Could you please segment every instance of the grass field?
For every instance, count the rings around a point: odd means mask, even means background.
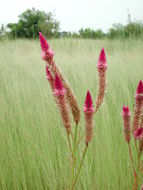
[[[41,59],[40,48],[39,41],[18,40],[14,41],[0,41],[0,190],[68,190],[70,179],[70,172],[67,139],[65,131],[62,126],[61,120],[58,112],[45,75],[45,64]],[[127,146],[124,140],[122,126],[121,110],[123,104],[128,104],[132,111],[133,107],[134,97],[137,85],[140,79],[143,79],[143,41],[130,40],[126,41],[109,41],[103,40],[99,41],[89,40],[51,40],[50,44],[55,53],[55,59],[69,82],[76,95],[82,111],[82,109],[87,89],[91,90],[92,96],[95,99],[97,92],[98,79],[96,66],[100,50],[104,45],[108,61],[107,84],[107,91],[104,103],[94,118],[94,137],[88,149],[82,170],[76,185],[76,190],[130,190],[133,182],[131,166]],[[84,118],[82,113],[81,122],[79,126],[84,133]],[[80,148],[83,149],[84,141]]]

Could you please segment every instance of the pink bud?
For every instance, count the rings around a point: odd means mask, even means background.
[[[123,106],[122,114],[123,118],[125,116],[130,116],[130,111],[128,106]]]
[[[143,128],[142,127],[137,129],[134,131],[134,137],[137,141],[138,140],[142,139],[143,135]]]
[[[99,69],[102,68],[106,69],[107,67],[107,62],[105,53],[104,48],[102,48],[100,53],[98,62],[97,66]]]
[[[63,86],[62,82],[57,74],[56,74],[55,78],[54,91],[54,95],[57,96],[64,95],[66,92],[65,88]]]
[[[39,32],[39,38],[42,50],[43,51],[47,51],[45,50],[49,49],[49,46],[46,40],[42,34],[43,33]]]
[[[89,91],[87,91],[87,94],[85,100],[83,111],[86,112],[94,112],[95,110],[93,106],[93,103],[91,95]]]

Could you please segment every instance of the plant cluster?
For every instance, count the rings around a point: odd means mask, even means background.
[[[74,93],[62,73],[60,69],[56,64],[54,60],[54,53],[51,49],[45,38],[43,37],[42,33],[39,33],[40,42],[41,46],[42,54],[42,58],[46,63],[46,72],[47,78],[58,109],[62,120],[62,122],[66,132],[70,153],[71,161],[72,159],[71,166],[71,178],[70,189],[73,190],[77,181],[80,171],[82,167],[85,156],[90,142],[91,142],[93,135],[93,118],[101,105],[103,101],[105,93],[106,83],[106,77],[107,63],[104,48],[101,49],[97,66],[99,79],[98,88],[98,92],[94,107],[91,94],[89,90],[88,90],[86,95],[84,104],[83,109],[85,121],[85,147],[83,151],[81,160],[79,165],[77,167],[77,160],[79,159],[77,155],[77,151],[79,151],[79,145],[82,141],[82,137],[80,134],[79,126],[81,114],[77,99]],[[75,123],[75,127],[72,127],[70,115],[70,110],[71,112]]]

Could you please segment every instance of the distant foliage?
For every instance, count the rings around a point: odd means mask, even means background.
[[[101,31],[103,30],[98,29],[100,30],[95,30],[88,28],[84,29],[82,27],[79,31],[79,33],[80,37],[85,38],[100,39],[104,37],[106,35]]]
[[[50,12],[49,13],[45,13],[44,11],[35,10],[33,7],[31,10],[29,9],[24,12],[19,16],[19,20],[18,23],[10,23],[6,26],[10,29],[10,32],[8,32],[9,36],[13,38],[21,37],[24,38],[37,38],[38,34],[39,30],[40,31],[49,38],[51,37],[55,37],[56,33],[58,33],[59,29],[59,23],[58,21],[54,19],[54,15]]]
[[[127,24],[123,25],[119,23],[117,24],[113,24],[112,28],[110,28],[108,32],[104,32],[100,29],[94,30],[96,29],[88,28],[81,28],[78,32],[66,31],[60,31],[60,25],[59,21],[56,20],[55,17],[54,13],[48,12],[50,13],[46,13],[43,11],[37,10],[33,8],[32,9],[28,9],[20,15],[19,14],[19,18],[18,23],[9,23],[6,27],[2,24],[0,31],[0,39],[3,39],[8,36],[9,37],[13,39],[20,38],[37,38],[38,36],[38,32],[42,32],[47,38],[74,38],[95,39],[105,39],[103,38],[112,39],[118,39],[122,40],[130,38],[143,38],[143,23],[140,21],[132,21],[129,13],[128,17]]]
[[[107,35],[108,38],[113,39],[121,39],[134,38],[138,38],[143,37],[143,23],[141,22],[129,22],[128,24],[124,26],[120,24],[115,24],[114,23],[113,28],[110,29],[108,34]]]

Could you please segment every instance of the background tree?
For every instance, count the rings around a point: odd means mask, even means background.
[[[41,31],[45,36],[49,37],[48,38],[56,36],[54,35],[59,32],[59,22],[53,17],[56,16],[52,13],[51,12],[47,13],[43,12],[45,11],[40,11],[33,8],[27,10],[20,15],[19,14],[19,19],[18,23],[10,23],[6,26],[10,29],[9,35],[10,33],[10,36],[16,38],[18,37],[35,38],[38,36],[38,32]]]

